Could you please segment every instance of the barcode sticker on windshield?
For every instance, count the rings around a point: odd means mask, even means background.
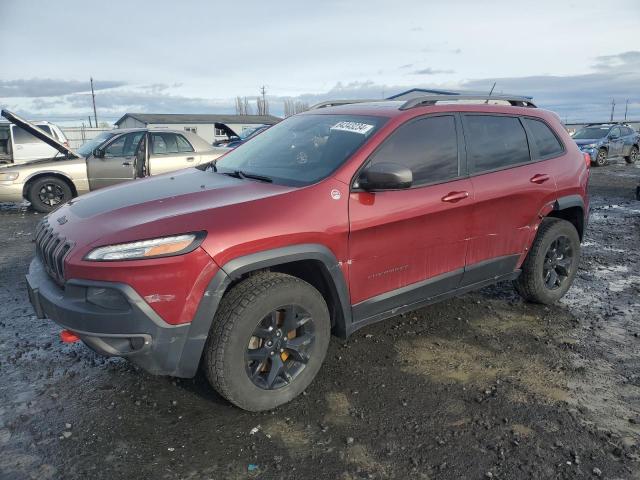
[[[374,125],[364,123],[347,121],[341,121],[329,129],[331,130],[344,131],[348,132],[357,133],[365,135],[374,128]]]

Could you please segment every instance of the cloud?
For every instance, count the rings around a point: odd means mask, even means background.
[[[411,63],[403,65],[397,68],[404,69],[405,69],[413,67],[413,64]]]
[[[33,78],[31,79],[0,80],[0,98],[23,97],[53,97],[75,93],[90,91],[90,85],[89,81],[62,80],[43,78]],[[94,90],[102,90],[126,85],[126,82],[120,81],[94,81]]]
[[[593,66],[594,69],[600,71],[620,70],[629,71],[638,71],[640,68],[640,51],[628,51],[619,54],[613,55],[599,56],[595,58],[596,62]]]
[[[449,74],[456,73],[452,70],[442,69],[434,69],[430,67],[429,67],[422,69],[411,72],[412,75],[430,75],[445,74]]]

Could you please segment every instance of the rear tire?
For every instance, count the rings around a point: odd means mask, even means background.
[[[602,167],[608,164],[608,153],[606,149],[602,148],[598,150],[598,151],[595,162],[595,166]]]
[[[639,150],[637,146],[632,146],[632,147],[628,156],[625,156],[625,161],[629,164],[633,164],[637,161],[639,154]]]
[[[46,176],[35,179],[28,187],[26,196],[33,209],[41,213],[48,213],[58,208],[68,201],[72,199],[73,195],[71,187],[66,181],[54,176]]]
[[[531,249],[522,266],[522,274],[513,282],[516,290],[525,300],[536,303],[547,304],[554,303],[562,297],[570,287],[576,275],[580,256],[580,241],[578,233],[574,225],[565,220],[556,218],[544,218],[541,224]]]
[[[202,367],[209,382],[218,393],[235,405],[245,410],[256,411],[272,409],[293,399],[307,388],[318,372],[326,354],[330,338],[330,316],[325,300],[316,289],[299,278],[279,273],[265,272],[250,277],[234,286],[223,298],[217,311],[205,346]]]

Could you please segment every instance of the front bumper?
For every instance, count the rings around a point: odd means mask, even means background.
[[[584,153],[587,153],[590,157],[592,162],[595,162],[598,152],[598,148],[594,147],[590,147],[588,148],[584,147],[579,147],[580,151]]]
[[[123,283],[83,280],[67,280],[63,289],[49,277],[39,259],[35,258],[31,263],[26,279],[29,297],[38,318],[50,318],[63,328],[76,333],[86,345],[102,355],[124,357],[153,374],[190,377],[195,375],[204,343],[202,333],[191,324],[172,325],[164,322],[134,289]],[[87,301],[87,293],[89,288],[100,289],[110,289],[120,294],[120,301],[111,308],[106,308]]]
[[[4,181],[0,181],[0,202],[23,202],[23,190],[24,184],[21,183],[17,184],[12,182]]]

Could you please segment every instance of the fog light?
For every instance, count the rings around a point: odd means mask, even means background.
[[[109,288],[97,287],[87,287],[86,298],[87,302],[101,307],[106,309],[115,310],[126,310],[129,308],[129,304],[124,296],[117,290]]]

